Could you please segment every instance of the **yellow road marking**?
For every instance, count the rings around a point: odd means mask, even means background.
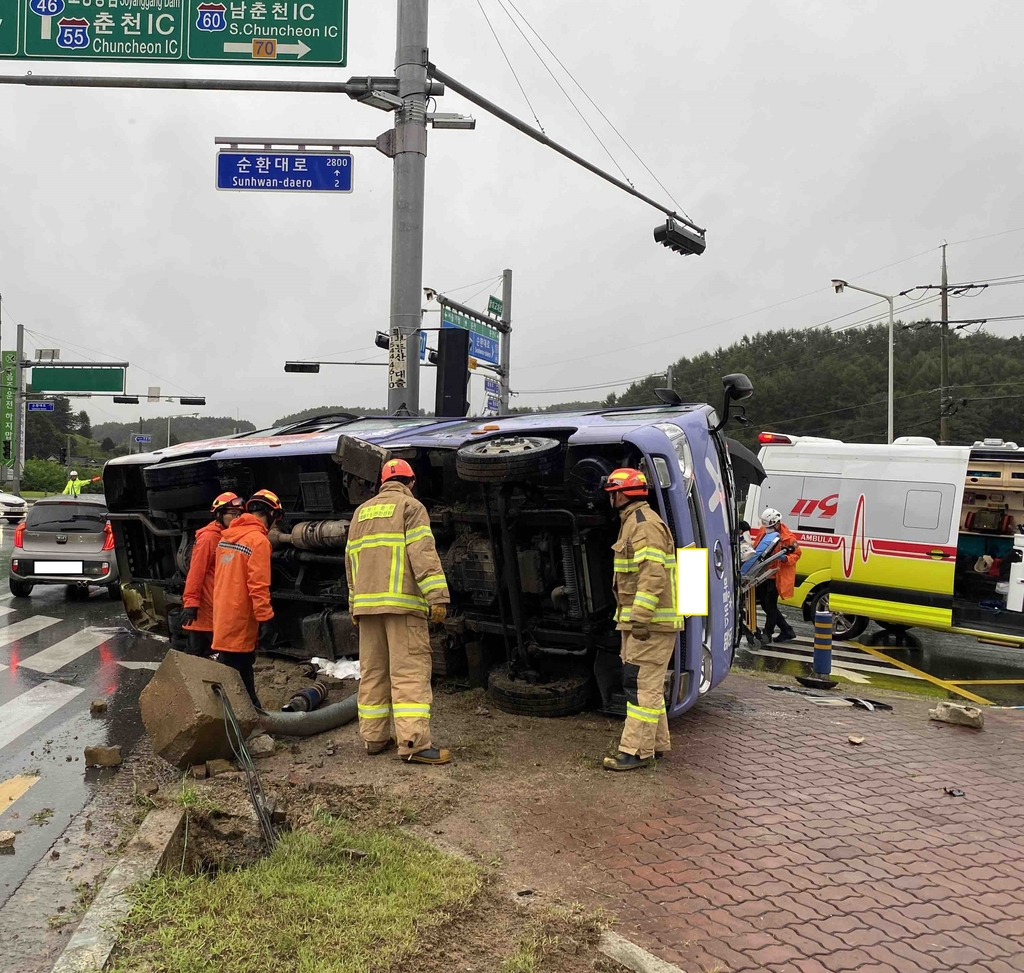
[[[945,690],[984,705],[992,705],[991,701],[975,694],[967,690],[961,689],[955,684],[941,679],[890,656],[872,647],[859,643],[850,643],[881,660],[889,662],[908,672],[927,680]]]
[[[0,783],[0,813],[6,811],[15,801],[26,793],[40,778],[36,776],[26,775],[18,775]]]
[[[1024,685],[1024,679],[998,679],[996,680],[959,680],[951,681],[951,684],[956,685]]]

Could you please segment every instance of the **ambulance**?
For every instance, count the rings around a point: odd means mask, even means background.
[[[1024,448],[992,438],[970,446],[941,446],[924,437],[904,437],[890,445],[846,443],[836,440],[762,432],[759,458],[767,475],[762,484],[751,487],[746,504],[746,520],[756,526],[761,510],[775,507],[799,539],[803,554],[797,564],[796,591],[785,603],[802,609],[809,620],[816,609],[833,611],[836,637],[856,640],[872,621],[898,633],[913,626],[970,635],[1000,645],[1024,645]]]

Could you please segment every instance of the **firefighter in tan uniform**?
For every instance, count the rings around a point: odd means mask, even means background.
[[[348,536],[346,559],[350,615],[359,632],[360,678],[358,697],[359,730],[369,755],[381,754],[397,744],[400,757],[410,763],[445,764],[451,761],[450,751],[433,747],[430,732],[432,658],[427,622],[444,622],[450,597],[425,507],[411,493],[416,480],[411,466],[403,460],[390,460],[382,468],[380,493],[356,509]],[[393,716],[396,734],[390,730]]]
[[[647,502],[648,484],[643,472],[629,468],[616,470],[607,477],[604,487],[613,508],[619,511],[621,523],[618,540],[613,547],[617,629],[622,633],[623,686],[627,700],[627,715],[617,757],[604,759],[605,770],[625,771],[647,767],[671,747],[664,696],[664,679],[683,621],[676,608],[676,559],[674,541],[665,523]]]

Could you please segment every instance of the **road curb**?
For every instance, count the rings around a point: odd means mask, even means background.
[[[607,930],[602,933],[598,948],[602,954],[637,973],[686,973],[678,967],[664,961],[615,933]]]
[[[186,811],[182,808],[160,808],[149,812],[135,835],[126,846],[123,856],[111,872],[54,966],[51,973],[98,973],[104,969],[131,909],[130,888],[169,866],[180,862],[183,849]]]

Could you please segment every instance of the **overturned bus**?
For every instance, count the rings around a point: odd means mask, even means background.
[[[184,643],[178,616],[195,530],[208,522],[210,502],[227,489],[245,497],[264,487],[279,495],[286,515],[272,532],[272,596],[277,622],[271,643],[260,650],[303,659],[357,654],[357,635],[348,615],[344,557],[349,522],[356,506],[376,494],[381,466],[389,458],[403,458],[413,466],[449,584],[452,602],[447,621],[431,628],[435,675],[473,686],[487,685],[497,706],[510,712],[554,716],[576,713],[594,701],[607,712],[625,712],[612,585],[612,549],[619,523],[601,488],[602,478],[619,466],[642,467],[651,482],[650,501],[666,522],[678,546],[708,549],[709,614],[687,618],[666,677],[668,715],[679,715],[726,676],[739,633],[739,571],[736,539],[737,503],[749,483],[764,477],[754,456],[722,433],[733,403],[752,393],[745,375],[727,376],[723,415],[707,404],[684,404],[673,392],[659,390],[660,405],[571,413],[526,414],[492,419],[442,419],[325,415],[283,427],[115,459],[105,467],[104,482],[127,614],[135,630],[167,636],[177,648]]]

